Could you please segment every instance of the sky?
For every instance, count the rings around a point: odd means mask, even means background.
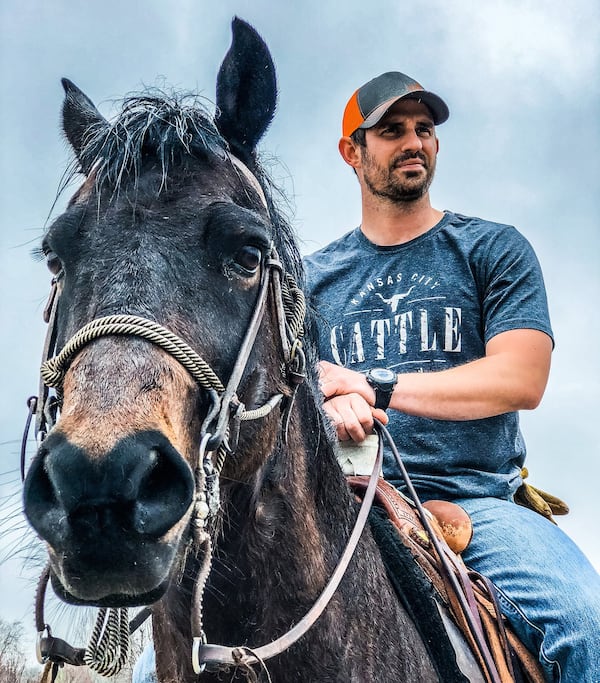
[[[45,330],[41,316],[51,276],[31,255],[46,226],[70,154],[59,127],[63,75],[73,80],[109,118],[119,97],[147,86],[164,85],[198,91],[213,101],[215,76],[230,41],[230,22],[234,14],[252,23],[270,46],[278,74],[279,96],[277,115],[260,148],[290,200],[290,212],[305,254],[354,228],[360,222],[359,186],[337,152],[343,107],[355,88],[383,71],[402,70],[445,98],[452,117],[438,129],[440,152],[431,196],[435,207],[515,225],[533,243],[544,272],[556,342],[551,378],[541,407],[521,416],[532,483],[567,500],[572,512],[559,522],[600,570],[600,537],[596,523],[600,475],[600,436],[596,425],[600,394],[600,228],[600,4],[595,0],[424,0],[333,1],[229,0],[104,0],[100,3],[59,0],[5,0],[0,4],[1,164],[0,254],[3,277],[1,352],[4,390],[0,399],[0,559],[26,546],[27,535],[20,517],[19,445],[26,415],[26,398],[37,392],[37,375]],[[21,621],[33,632],[31,572],[21,570],[21,556],[0,563],[0,619]],[[52,215],[57,216],[69,193],[60,197]],[[28,458],[36,446],[29,443]]]

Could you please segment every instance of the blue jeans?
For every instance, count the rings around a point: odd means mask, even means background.
[[[141,655],[134,665],[132,676],[132,683],[157,683],[155,660],[155,652],[153,643],[151,640],[145,647]]]
[[[519,636],[531,652],[538,653],[547,681],[554,683],[600,683],[600,576],[576,545],[564,532],[537,513],[508,501],[494,498],[455,499],[471,516],[474,529],[473,538],[463,557],[467,565],[491,579],[498,589],[501,608]]]

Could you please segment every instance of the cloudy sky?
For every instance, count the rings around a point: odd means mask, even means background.
[[[600,182],[600,6],[596,0],[372,0],[368,2],[248,0],[104,0],[98,3],[57,0],[3,0],[0,6],[0,69],[2,89],[1,201],[2,331],[0,338],[4,387],[0,417],[0,532],[19,521],[18,451],[27,397],[37,392],[37,372],[44,331],[41,314],[50,279],[45,267],[29,256],[44,228],[69,156],[59,129],[62,75],[76,82],[109,117],[118,98],[145,85],[168,85],[200,91],[212,100],[216,73],[230,40],[230,19],[236,14],[254,24],[270,46],[278,72],[280,92],[278,114],[262,145],[264,153],[279,159],[274,174],[287,190],[303,251],[310,252],[355,226],[359,219],[359,196],[355,179],[337,154],[341,114],[347,99],[361,83],[386,70],[403,70],[446,99],[452,118],[438,130],[441,148],[432,195],[434,206],[516,225],[534,245],[545,273],[556,340],[552,375],[542,406],[522,417],[532,482],[566,499],[573,511],[561,523],[600,569],[600,536],[596,519],[600,472],[598,416],[600,393],[600,269]],[[22,620],[30,629],[33,588],[15,560],[0,564],[0,618]],[[22,544],[22,534],[0,538],[0,552]]]

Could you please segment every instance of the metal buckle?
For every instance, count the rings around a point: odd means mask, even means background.
[[[201,645],[206,645],[207,639],[204,631],[201,631],[201,635],[197,637],[193,637],[192,650],[191,657],[192,661],[192,665],[194,672],[198,675],[202,673],[206,668],[206,663],[204,662],[201,663],[199,659],[199,649]]]
[[[44,630],[37,633],[36,646],[36,658],[40,664],[46,664],[49,660],[49,656],[43,653],[43,645],[51,635],[51,630],[49,625],[45,623]]]

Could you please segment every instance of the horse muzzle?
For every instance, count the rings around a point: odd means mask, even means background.
[[[24,489],[24,507],[27,518],[40,537],[48,544],[54,586],[61,598],[69,602],[107,606],[143,604],[156,600],[165,590],[183,539],[194,497],[194,478],[190,467],[162,433],[152,430],[135,433],[122,438],[102,457],[90,457],[82,447],[73,445],[61,431],[55,430],[44,441],[28,472]]]

